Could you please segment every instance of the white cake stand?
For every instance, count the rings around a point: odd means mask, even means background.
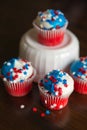
[[[79,42],[77,38],[71,31],[67,30],[66,31],[64,38],[64,39],[61,45],[58,45],[54,47],[50,47],[42,45],[38,42],[37,36],[37,32],[36,32],[33,27],[32,29],[31,29],[23,35],[23,36],[20,42],[19,53],[19,57],[24,58],[30,61],[35,68],[36,68],[37,74],[35,80],[36,82],[44,76],[45,74],[54,69],[61,69],[67,71],[69,70],[69,67],[71,63],[75,60],[79,58]]]

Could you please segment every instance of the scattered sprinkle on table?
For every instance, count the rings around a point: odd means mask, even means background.
[[[23,105],[20,105],[20,108],[23,109],[25,108],[25,105],[21,104]]]
[[[47,109],[45,112],[46,115],[49,115],[50,113],[49,109],[48,111]]]
[[[34,111],[32,112],[37,112],[37,108],[35,107],[34,106],[32,110]]]
[[[42,112],[40,116],[43,117],[45,117],[45,113]]]

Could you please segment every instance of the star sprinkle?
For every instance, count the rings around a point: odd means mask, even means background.
[[[37,112],[37,108],[35,107],[34,106],[32,110],[34,111],[32,112]]]
[[[46,110],[45,113],[46,115],[50,115],[51,112],[48,110]]]
[[[20,108],[23,109],[25,108],[25,105],[21,104],[23,105],[20,105]]]
[[[45,113],[42,112],[40,115],[41,117],[45,117]]]
[[[12,64],[9,62],[6,64],[9,66]]]

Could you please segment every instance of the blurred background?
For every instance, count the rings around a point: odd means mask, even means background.
[[[12,57],[14,57],[18,56],[19,46],[20,39],[24,33],[28,30],[33,27],[32,24],[32,22],[36,16],[38,11],[44,11],[44,10],[53,8],[54,9],[59,9],[64,13],[67,18],[69,22],[68,29],[69,29],[74,33],[75,33],[78,38],[80,42],[80,56],[85,56],[87,55],[86,51],[87,53],[87,4],[86,0],[30,0],[4,0],[0,2],[0,63],[4,62],[3,61]]]

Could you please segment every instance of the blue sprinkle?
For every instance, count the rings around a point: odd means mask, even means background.
[[[45,115],[47,115],[51,114],[50,113],[49,109],[48,111],[47,109],[45,113],[47,114]]]
[[[83,75],[82,72],[78,72],[78,75],[81,76]]]
[[[57,82],[62,82],[62,79],[60,78],[56,79],[59,81]]]
[[[24,66],[27,70],[28,68],[28,64],[25,64]]]
[[[27,72],[25,70],[24,75],[27,75]]]
[[[24,80],[20,80],[21,84]]]
[[[65,78],[63,81],[63,84],[67,84],[67,80]]]
[[[60,72],[59,75],[60,77],[64,76],[64,74]]]
[[[66,75],[65,71],[63,74]]]

